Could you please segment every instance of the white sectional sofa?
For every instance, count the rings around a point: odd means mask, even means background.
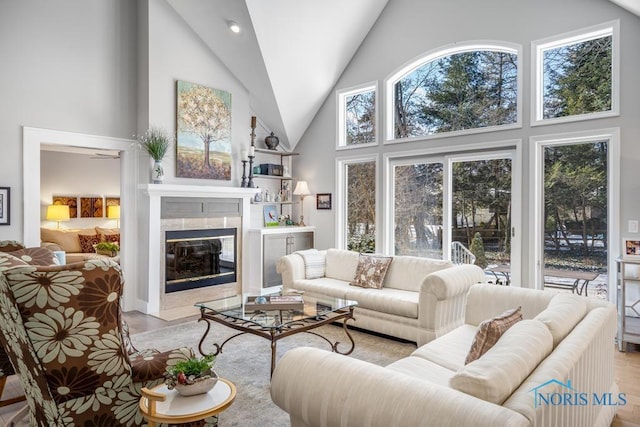
[[[474,265],[454,265],[448,261],[408,256],[395,256],[390,264],[381,289],[371,289],[349,285],[354,278],[359,260],[359,253],[345,250],[330,249],[320,252],[324,257],[324,277],[305,279],[305,261],[300,254],[294,253],[283,257],[278,261],[277,270],[282,276],[284,292],[294,290],[303,291],[308,295],[319,297],[325,296],[355,300],[358,304],[354,312],[355,321],[353,325],[360,328],[412,341],[420,345],[444,334],[462,324],[467,292],[473,284],[486,281],[482,269]]]
[[[304,347],[289,351],[282,357],[272,377],[271,395],[274,402],[289,413],[292,427],[311,426],[537,426],[562,427],[610,426],[618,405],[625,402],[624,394],[620,395],[614,380],[614,339],[616,331],[616,309],[611,303],[575,295],[486,284],[471,287],[466,305],[464,325],[420,347],[410,356],[383,367],[323,350]],[[478,359],[465,365],[465,359],[481,322],[520,305],[524,319],[511,326],[487,352]]]

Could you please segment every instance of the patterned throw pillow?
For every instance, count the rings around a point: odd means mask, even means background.
[[[393,259],[393,257],[387,257],[375,255],[360,254],[355,276],[354,280],[349,285],[367,288],[381,289],[389,266]]]
[[[492,347],[493,347],[505,331],[509,329],[513,325],[522,319],[521,305],[520,307],[506,311],[500,315],[491,319],[483,321],[479,326],[468,354],[465,360],[465,365],[479,358]]]
[[[120,235],[119,233],[117,234],[110,234],[102,235],[102,238],[103,236],[105,242],[115,243],[119,244],[120,240]]]
[[[23,261],[30,265],[38,265],[47,266],[56,264],[55,257],[53,253],[50,249],[38,247],[34,247],[32,248],[27,248],[12,252],[11,251],[11,255],[19,258]]]
[[[100,243],[100,238],[98,234],[92,235],[88,235],[78,234],[82,254],[83,253],[95,253],[94,245]]]

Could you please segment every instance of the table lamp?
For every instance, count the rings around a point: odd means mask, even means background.
[[[304,219],[304,197],[310,195],[311,195],[308,185],[306,181],[298,181],[294,190],[293,194],[301,196],[301,207],[300,226],[305,226]]]
[[[117,228],[119,228],[120,210],[120,206],[118,205],[107,206],[107,218],[110,219],[115,219],[117,224]]]
[[[47,207],[46,220],[57,221],[57,227],[59,230],[61,221],[66,221],[70,220],[69,206],[65,205],[50,205]]]

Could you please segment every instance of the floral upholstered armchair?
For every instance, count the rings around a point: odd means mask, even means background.
[[[29,408],[30,426],[123,426],[146,425],[138,406],[141,387],[151,388],[162,382],[166,367],[193,356],[192,349],[184,348],[162,353],[152,350],[137,352],[128,340],[126,326],[123,328],[120,303],[123,284],[120,266],[111,260],[94,260],[61,266],[20,265],[20,259],[9,254],[0,254],[0,265],[14,264],[0,272],[0,340],[19,375],[26,394]]]

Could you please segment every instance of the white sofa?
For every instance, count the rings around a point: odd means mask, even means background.
[[[615,403],[622,403],[614,379],[614,339],[616,331],[616,309],[611,303],[575,295],[485,284],[472,286],[467,300],[464,324],[447,334],[420,347],[410,356],[383,367],[323,350],[303,347],[289,351],[282,357],[272,377],[271,395],[274,402],[290,414],[291,426],[563,426],[610,426],[616,410]],[[516,323],[504,333],[493,347],[478,359],[464,366],[464,362],[480,322],[521,305],[524,320]],[[607,396],[609,405],[603,404],[602,396]]]
[[[355,300],[358,304],[354,311],[356,327],[412,341],[420,345],[444,334],[462,324],[464,306],[468,290],[473,284],[486,281],[482,269],[474,265],[454,265],[448,261],[408,256],[394,256],[384,279],[382,289],[372,289],[348,285],[354,278],[359,259],[359,252],[334,249],[319,252],[325,256],[324,278],[305,279],[305,261],[301,255],[294,253],[280,258],[277,264],[277,270],[282,276],[284,292],[296,290],[315,297],[331,297]]]

